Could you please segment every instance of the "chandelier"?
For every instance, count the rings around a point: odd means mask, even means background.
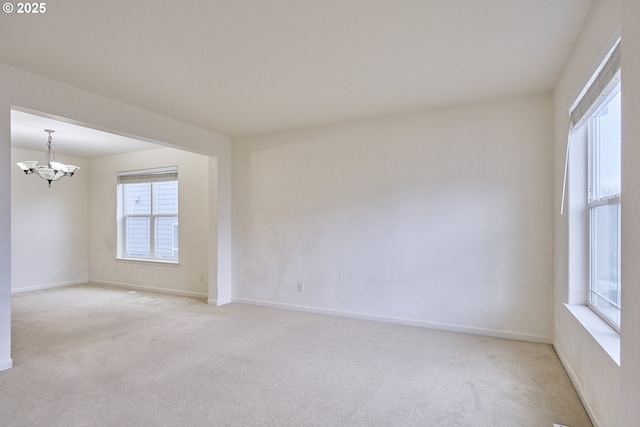
[[[46,158],[46,165],[42,165],[35,161],[27,161],[16,163],[26,174],[30,174],[34,173],[49,183],[49,187],[51,187],[51,182],[56,181],[66,176],[72,177],[79,167],[72,165],[67,165],[53,161],[51,160],[56,158],[52,150],[52,138],[51,134],[55,132],[54,130],[44,129],[48,134],[48,140],[46,144],[47,149]]]

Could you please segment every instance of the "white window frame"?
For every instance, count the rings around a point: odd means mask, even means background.
[[[598,108],[588,119],[588,195],[587,203],[589,222],[589,282],[587,306],[595,312],[620,333],[620,323],[593,302],[594,295],[605,300],[614,307],[621,312],[621,283],[620,276],[621,268],[620,264],[621,252],[620,242],[621,238],[621,193],[612,194],[600,197],[595,194],[595,188],[599,179],[600,168],[598,155],[600,142],[599,121],[598,116],[603,107],[608,105],[611,100],[622,90],[618,75],[617,82],[613,89],[604,94]],[[596,290],[597,280],[596,263],[594,259],[597,255],[598,248],[595,243],[595,210],[600,206],[618,206],[618,246],[617,250],[618,266],[618,277],[617,282],[620,286],[616,301],[611,301],[611,299]]]
[[[175,213],[157,213],[153,211],[155,194],[153,183],[160,182],[167,182],[167,175],[175,174],[175,181],[179,183],[178,176],[178,166],[139,170],[118,172],[117,197],[117,259],[124,260],[144,261],[179,264],[179,207]],[[149,257],[134,256],[127,256],[126,243],[127,239],[125,226],[127,218],[149,218]],[[141,182],[147,182],[151,184],[150,197],[150,214],[125,214],[124,210],[125,202],[125,194],[124,187],[129,179],[131,184],[137,181]],[[156,219],[161,217],[169,218],[178,217],[178,221],[172,224],[171,242],[173,257],[169,258],[156,256],[155,251],[155,227]],[[179,188],[176,203],[178,206],[179,194]]]
[[[621,194],[614,194],[596,199],[592,194],[594,180],[592,159],[593,143],[592,117],[600,113],[603,107],[616,95],[621,84],[621,69],[620,38],[619,33],[611,42],[608,52],[604,52],[604,58],[591,77],[569,110],[570,118],[570,130],[567,147],[564,182],[562,194],[561,215],[565,205],[565,191],[567,183],[569,164],[571,164],[570,192],[569,203],[569,250],[568,259],[569,281],[568,306],[581,305],[589,312],[600,318],[619,333],[621,325],[592,303],[593,278],[597,278],[594,269],[593,233],[594,229],[592,211],[600,206],[611,205],[621,206]],[[618,242],[620,242],[620,216],[618,216]],[[618,261],[621,256],[621,248],[618,244]],[[619,292],[623,286],[618,279],[619,286]]]

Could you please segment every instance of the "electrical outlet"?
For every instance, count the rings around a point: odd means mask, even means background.
[[[298,282],[298,291],[300,292],[304,292],[304,283],[302,282]]]
[[[202,272],[199,277],[199,279],[201,282],[204,281],[204,275]]]

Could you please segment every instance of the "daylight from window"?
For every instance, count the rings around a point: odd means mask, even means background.
[[[621,100],[620,83],[617,88],[610,94],[609,98],[589,120],[590,164],[589,206],[590,216],[590,274],[589,305],[619,330],[620,324],[621,296],[620,263],[621,175]]]
[[[127,258],[172,261],[178,261],[178,190],[177,173],[157,175],[142,175],[130,177],[121,177],[120,187],[121,203],[122,257]]]

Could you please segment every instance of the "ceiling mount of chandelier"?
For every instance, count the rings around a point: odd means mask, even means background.
[[[27,174],[36,174],[40,177],[48,182],[51,188],[51,181],[56,181],[66,176],[72,177],[79,167],[72,165],[67,165],[53,161],[55,158],[52,148],[52,138],[51,134],[55,132],[54,130],[44,129],[49,135],[46,145],[47,149],[46,158],[46,165],[42,165],[35,161],[23,161],[16,164]]]

